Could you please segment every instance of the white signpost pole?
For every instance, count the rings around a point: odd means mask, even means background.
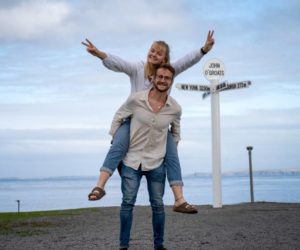
[[[216,208],[222,207],[222,201],[221,178],[221,158],[220,135],[220,111],[219,96],[219,92],[213,92],[211,96],[211,113],[212,135],[212,165],[213,187],[213,207]],[[214,87],[219,83],[215,81],[212,81],[210,86]]]
[[[213,208],[222,208],[222,200],[221,177],[221,157],[220,134],[220,110],[219,95],[219,91],[216,91],[220,80],[222,79],[225,73],[224,64],[220,60],[216,59],[212,59],[207,62],[204,66],[204,75],[206,79],[210,81],[211,103],[211,110],[212,132],[212,164],[213,186]]]

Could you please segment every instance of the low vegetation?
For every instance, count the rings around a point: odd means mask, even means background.
[[[53,217],[62,216],[72,216],[81,214],[84,211],[88,210],[91,212],[95,209],[89,208],[87,209],[74,209],[70,210],[48,211],[29,212],[9,213],[0,213],[0,235],[5,235],[16,234],[22,237],[44,234],[48,233],[47,232],[47,228],[52,227],[59,226],[59,222],[51,222],[49,218]]]

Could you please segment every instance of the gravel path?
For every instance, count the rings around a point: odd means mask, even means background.
[[[247,204],[229,205],[215,210],[209,206],[199,206],[199,213],[195,215],[180,214],[172,212],[172,207],[166,206],[166,222],[165,245],[169,250],[198,249],[226,249],[230,250],[239,249],[245,250],[250,249],[300,249],[300,204],[266,203],[257,203]],[[59,216],[35,218],[28,220],[17,221],[13,223],[13,227],[6,231],[2,229],[0,233],[0,249],[7,250],[13,249],[18,250],[26,249],[30,250],[49,249],[76,249],[80,250],[93,249],[118,249],[119,213],[119,207],[93,208],[92,209],[78,210]],[[137,206],[134,211],[134,219],[131,237],[131,249],[140,249],[144,250],[153,249],[151,221],[151,208],[143,206]]]

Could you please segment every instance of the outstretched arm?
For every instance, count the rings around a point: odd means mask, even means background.
[[[94,44],[87,39],[86,38],[86,42],[82,42],[83,45],[86,46],[87,53],[88,51],[90,54],[99,58],[102,60],[106,58],[107,56],[107,54],[105,52],[98,50]]]
[[[214,31],[211,31],[209,30],[205,44],[202,48],[202,49],[204,53],[208,53],[212,48],[214,44],[214,39],[213,37]]]
[[[133,63],[125,60],[117,56],[110,54],[108,54],[102,51],[98,50],[94,44],[86,38],[86,42],[82,42],[83,45],[86,46],[86,50],[92,55],[97,57],[101,59],[105,67],[116,72],[121,72],[125,73],[130,76],[136,71],[137,67],[138,67],[136,63]]]
[[[176,76],[194,65],[199,62],[204,55],[210,50],[211,50],[214,44],[214,39],[213,37],[214,31],[209,31],[207,37],[206,41],[204,45],[201,49],[194,50],[184,56],[178,60],[173,63],[172,64],[175,70],[175,76]]]

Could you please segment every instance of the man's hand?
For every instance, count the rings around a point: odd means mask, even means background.
[[[205,53],[209,52],[212,48],[214,44],[214,42],[215,42],[213,37],[214,31],[209,31],[207,37],[207,39],[204,46],[203,45],[203,49]]]

